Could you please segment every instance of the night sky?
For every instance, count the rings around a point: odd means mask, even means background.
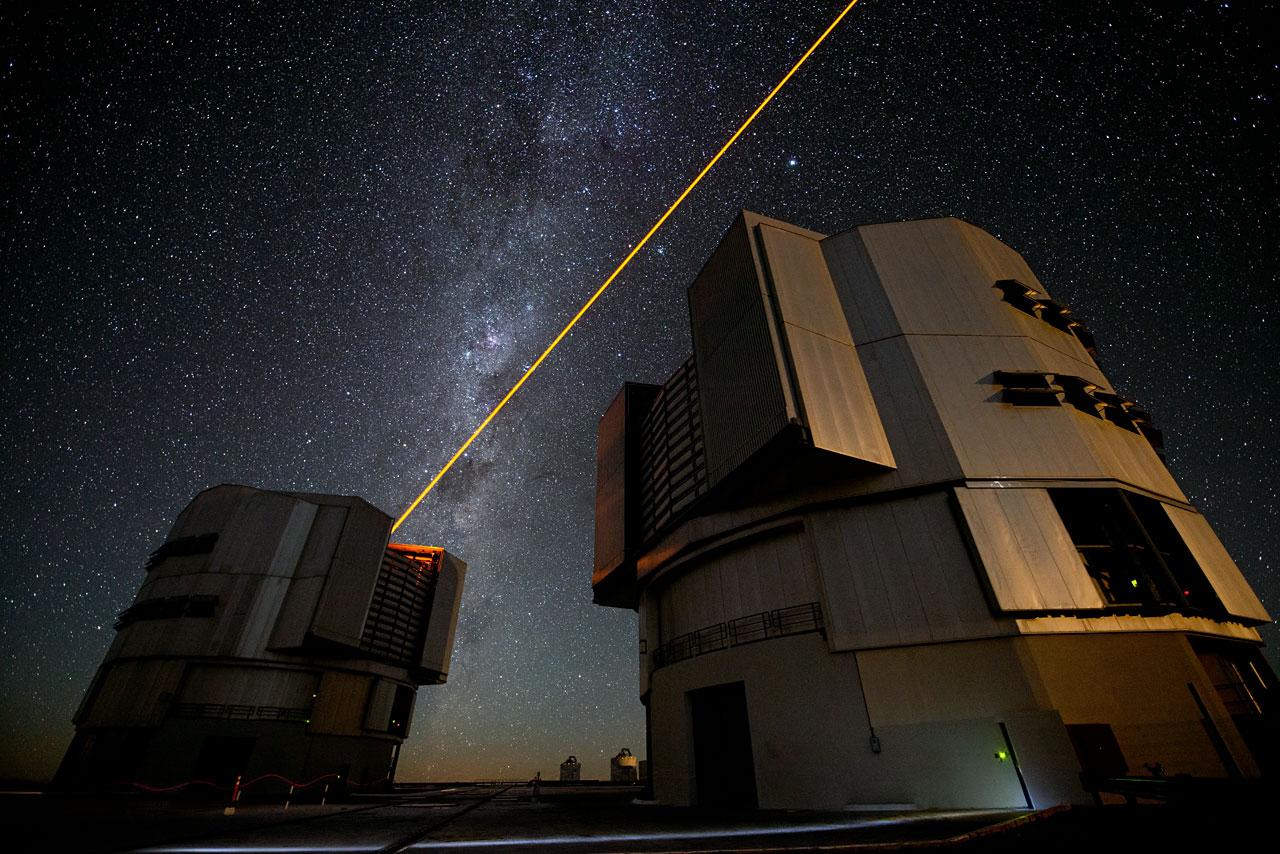
[[[0,501],[0,777],[50,775],[72,735],[70,718],[142,578],[144,560],[196,492],[221,482],[358,495],[396,515],[844,3],[605,3],[270,3],[110,4],[90,13],[0,11]],[[1280,609],[1280,405],[1275,44],[1263,35],[1275,3],[1154,4],[864,0],[396,537],[449,548],[470,564],[449,684],[421,689],[400,778],[547,775],[570,753],[596,778],[621,746],[643,753],[643,713],[637,695],[635,615],[590,605],[596,421],[624,379],[660,383],[689,353],[685,289],[740,207],[829,233],[862,223],[951,214],[978,224],[1022,252],[1053,294],[1073,307],[1097,335],[1103,370],[1166,429],[1170,466],[1274,613]]]

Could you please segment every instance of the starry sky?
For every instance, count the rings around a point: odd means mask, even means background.
[[[72,736],[71,716],[143,576],[144,560],[197,491],[220,482],[359,495],[396,515],[843,4],[838,2],[596,2],[120,4],[65,13],[10,3],[0,9],[0,570],[0,776],[49,776]],[[1060,3],[864,0],[396,537],[449,548],[470,563],[449,684],[421,690],[401,779],[550,775],[571,752],[595,778],[621,746],[643,752],[634,613],[590,605],[595,423],[623,380],[661,382],[690,351],[684,289],[742,206],[828,233],[862,223],[949,214],[972,220],[1022,252],[1047,286],[1091,325],[1107,375],[1166,429],[1170,466],[1274,613],[1280,609],[1280,369],[1274,44],[1263,35],[1276,3]]]

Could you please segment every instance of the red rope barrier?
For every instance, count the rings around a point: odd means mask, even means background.
[[[298,789],[305,789],[324,780],[333,778],[340,779],[341,775],[334,772],[330,772],[305,783],[296,782],[282,775],[274,773],[269,773],[261,775],[241,785],[242,789],[266,779],[276,779],[281,781]]]
[[[207,786],[216,790],[227,790],[231,787],[206,780],[192,780],[169,786],[159,787],[136,781],[117,781],[113,785],[122,786],[131,786],[150,793],[163,793],[177,791],[192,786]],[[297,789],[306,789],[327,780],[342,780],[342,775],[336,772],[326,773],[304,783],[295,781],[280,774],[268,772],[241,784],[239,789],[243,790],[259,782],[270,779],[278,780]],[[367,788],[388,782],[390,778],[384,776],[383,778],[363,783],[348,779],[347,786],[353,788]]]
[[[161,787],[154,787],[140,782],[132,781],[118,781],[113,785],[126,786],[132,786],[150,793],[162,793],[176,791],[190,786],[199,785],[207,786],[216,789],[227,789],[227,786],[220,785],[212,781],[200,780],[191,780],[171,786]]]

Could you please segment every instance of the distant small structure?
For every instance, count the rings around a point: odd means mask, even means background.
[[[618,782],[633,783],[638,782],[638,758],[633,755],[629,749],[624,747],[620,752],[611,759],[610,778],[612,782]]]
[[[570,755],[560,766],[560,781],[579,781],[581,778],[581,766],[575,755]]]

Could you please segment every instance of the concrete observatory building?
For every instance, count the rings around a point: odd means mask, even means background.
[[[670,804],[752,804],[772,808],[838,808],[848,804],[913,803],[923,807],[1021,807],[1087,800],[1080,773],[1253,777],[1274,766],[1275,682],[1255,628],[1270,618],[1202,515],[1191,506],[1162,461],[1159,435],[1147,413],[1115,392],[1094,360],[1091,336],[1040,283],[1019,254],[976,227],[954,218],[868,225],[829,237],[744,211],[688,290],[694,354],[662,385],[626,384],[599,425],[594,594],[596,603],[639,611],[640,696],[648,711],[650,768],[656,798]]]
[[[327,774],[340,774],[343,783],[366,784],[393,777],[401,743],[408,734],[417,686],[446,681],[466,565],[441,548],[388,543],[392,518],[358,498],[221,485],[202,492],[178,516],[164,544],[151,555],[140,591],[116,623],[117,635],[74,718],[77,730],[55,781],[68,788],[136,781],[158,787],[199,779],[227,785],[239,774],[246,780],[272,772],[302,783]]]

